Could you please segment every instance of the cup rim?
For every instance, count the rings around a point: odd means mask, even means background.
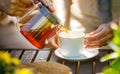
[[[69,30],[68,32],[78,33],[80,34],[76,37],[75,38],[81,37],[85,36],[85,33],[81,31],[73,31]],[[58,36],[61,37],[70,38],[72,37],[65,37],[66,32],[65,31],[61,31],[61,32],[59,32]],[[62,36],[62,32],[63,33],[64,36]]]

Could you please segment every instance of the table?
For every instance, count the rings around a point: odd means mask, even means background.
[[[1,24],[0,27],[0,47],[2,51],[3,51],[3,50],[8,52],[11,53],[12,57],[15,57],[20,59],[22,64],[27,64],[35,62],[45,62],[49,61],[52,62],[56,62],[66,65],[70,68],[73,73],[74,74],[96,74],[100,72],[102,71],[100,70],[102,70],[104,66],[109,66],[110,62],[111,61],[105,62],[103,63],[99,62],[99,58],[106,54],[111,52],[112,51],[108,49],[101,49],[99,50],[100,52],[98,56],[90,60],[84,61],[73,62],[60,59],[55,56],[54,51],[56,49],[46,49],[46,48],[43,50],[38,50],[34,49],[34,47],[22,36],[16,27],[16,25],[15,24],[11,25],[8,24],[7,26],[7,24],[3,26]]]
[[[63,64],[69,67],[71,70],[73,74],[96,74],[100,73],[105,66],[109,66],[110,65],[110,61],[105,62],[101,63],[99,60],[100,58],[101,57],[106,54],[112,52],[110,49],[99,49],[99,55],[89,60],[83,61],[74,61],[76,62],[72,61],[69,61],[61,59],[55,56],[54,51],[56,49],[52,49],[46,48],[42,50],[30,49],[2,49],[2,51],[6,51],[10,53],[11,53],[12,57],[15,57],[20,59],[22,64],[27,64],[35,62],[46,62],[50,61],[51,62],[55,62]]]

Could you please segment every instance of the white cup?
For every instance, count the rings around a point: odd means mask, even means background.
[[[60,49],[60,53],[65,57],[79,57],[81,54],[84,48],[84,43],[85,33],[84,33],[80,31],[70,31],[66,32],[62,31],[63,32],[60,32],[58,36],[59,38]]]

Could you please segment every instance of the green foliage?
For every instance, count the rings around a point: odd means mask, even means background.
[[[120,57],[116,58],[118,59],[112,61],[111,66],[111,67],[117,71],[119,71],[120,73]]]
[[[120,74],[112,68],[110,67],[105,67],[102,72],[104,72],[101,74]]]
[[[120,74],[120,25],[119,27],[117,24],[117,28],[113,29],[113,39],[111,40],[112,41],[107,44],[113,49],[113,52],[104,56],[99,60],[102,62],[107,61],[112,59],[112,61],[109,67],[105,67],[102,71],[103,74]],[[114,24],[115,25],[116,27],[116,24]]]
[[[112,40],[113,43],[119,47],[120,47],[120,27],[116,30],[114,30],[113,35],[114,33],[113,37],[114,36]]]

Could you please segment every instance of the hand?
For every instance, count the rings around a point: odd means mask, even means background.
[[[58,35],[57,34],[50,40],[49,44],[50,42],[51,47],[55,48],[59,48],[59,46],[58,42],[59,44],[58,39]]]
[[[19,16],[19,17],[23,16],[26,12],[30,10],[33,5],[34,4],[30,1],[32,0],[3,0],[5,1],[0,0],[0,10],[10,15],[15,16]],[[54,11],[54,7],[53,9],[52,4],[45,0],[34,0],[35,3],[39,1],[41,1],[41,3],[43,3],[46,7],[52,11]]]
[[[35,4],[39,2],[40,2],[44,5],[52,12],[56,11],[55,10],[52,4],[49,0],[33,0]]]
[[[100,47],[104,45],[109,41],[110,41],[113,35],[112,33],[112,29],[110,28],[110,24],[103,24],[99,26],[97,30],[92,32],[92,33],[86,35],[85,39],[85,43],[86,47],[90,48],[89,47],[91,48],[92,47]]]
[[[33,5],[31,1],[32,0],[3,0],[5,1],[0,0],[0,7],[1,11],[2,11],[10,15],[17,16],[21,16],[27,12],[28,10],[29,12],[29,10]]]

